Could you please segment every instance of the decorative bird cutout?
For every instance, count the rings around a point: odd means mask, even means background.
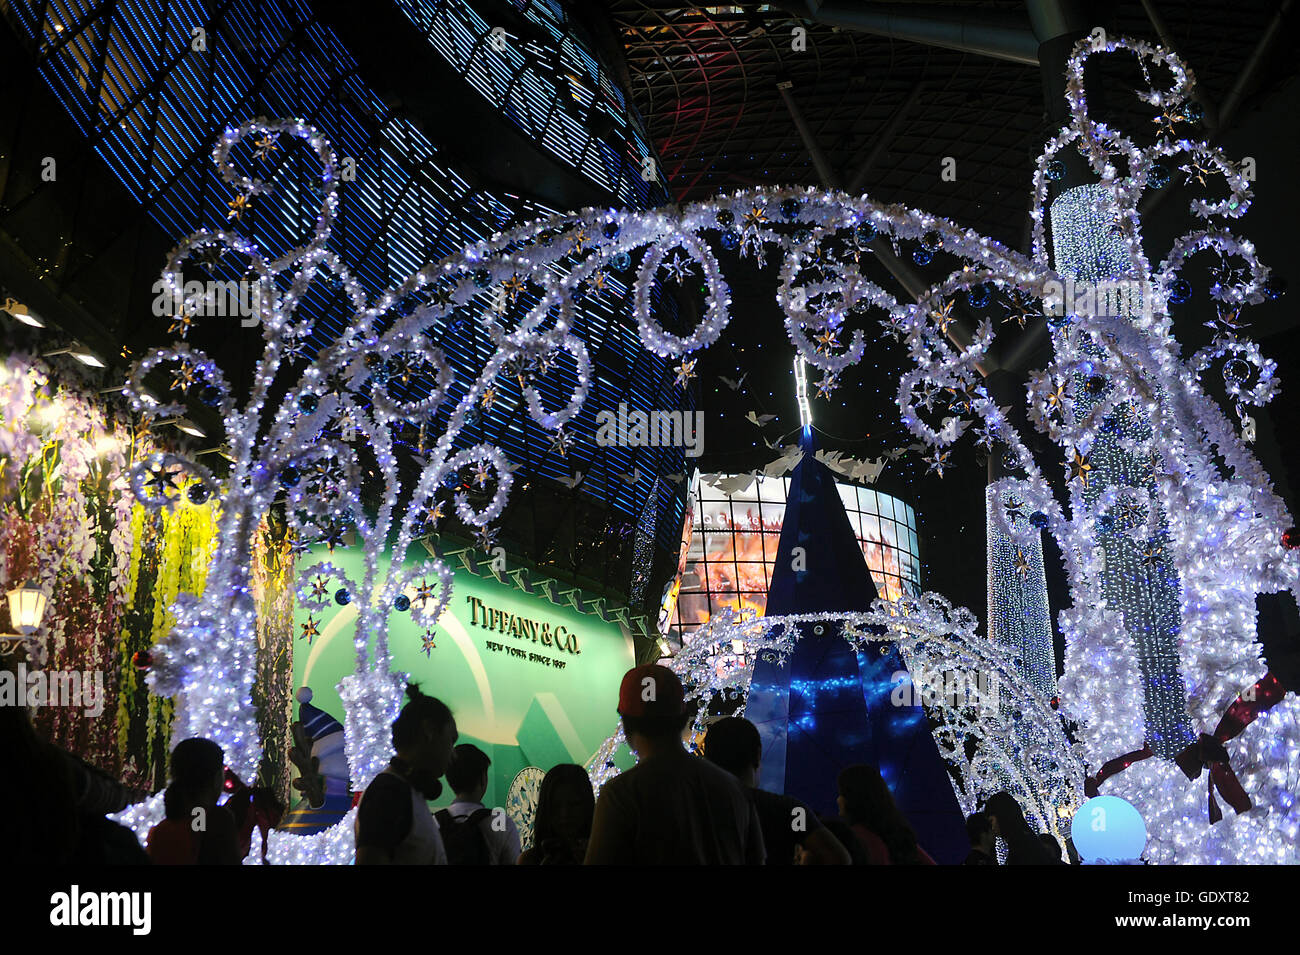
[[[868,461],[856,461],[850,477],[854,480],[863,481],[868,484],[874,484],[884,467],[887,459],[882,457]]]
[[[619,479],[630,486],[634,486],[640,483],[643,475],[635,465],[631,472],[627,472],[618,474]]]
[[[753,472],[723,478],[716,484],[717,488],[730,495],[743,492],[753,484],[756,476]]]
[[[739,391],[745,380],[748,376],[747,372],[738,380],[732,379],[728,377],[720,375],[718,376],[719,380],[729,387],[733,391]]]
[[[685,480],[686,476],[684,473],[672,473],[664,475],[665,479],[677,484],[681,483]]]
[[[580,471],[576,471],[567,478],[561,478],[560,481],[566,488],[573,489],[583,482],[584,476],[584,472]]]
[[[758,415],[752,410],[746,414],[746,419],[756,426],[763,427],[772,421],[776,420],[777,416],[773,414],[768,414]]]

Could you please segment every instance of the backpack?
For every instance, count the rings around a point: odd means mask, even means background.
[[[481,808],[467,817],[455,819],[446,808],[435,812],[449,865],[488,865],[492,863],[486,836],[481,825],[482,821],[491,816],[493,809]]]

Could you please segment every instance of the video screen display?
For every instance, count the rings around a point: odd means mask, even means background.
[[[763,614],[780,536],[790,477],[757,476],[748,486],[730,492],[719,485],[743,484],[744,478],[696,474],[691,490],[693,521],[669,638],[683,643],[720,608],[750,609]],[[919,594],[921,583],[916,518],[913,508],[894,497],[868,488],[836,483],[848,517],[857,536],[870,571],[882,597],[896,599],[905,593]]]

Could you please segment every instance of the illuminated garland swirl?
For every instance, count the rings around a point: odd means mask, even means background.
[[[753,661],[763,656],[781,665],[794,648],[805,624],[841,627],[842,636],[858,650],[878,641],[896,644],[913,676],[953,672],[997,687],[998,706],[976,718],[957,700],[923,697],[940,752],[958,776],[957,795],[964,812],[972,813],[983,800],[1008,786],[1040,825],[1063,836],[1061,824],[1083,800],[1084,766],[1075,758],[1057,713],[1022,674],[1010,653],[976,634],[977,619],[965,608],[955,608],[935,593],[893,601],[875,600],[869,613],[827,613],[761,617],[740,616],[730,609],[719,610],[668,665],[682,680],[695,703],[695,731],[706,729],[709,703],[722,693],[740,694],[739,716],[744,714],[753,674]],[[621,727],[601,745],[587,765],[596,790],[617,771],[613,761],[623,741]],[[731,654],[734,640],[743,642],[747,664],[719,672],[711,659],[720,654]],[[976,739],[983,759],[969,762],[964,752],[968,738]]]

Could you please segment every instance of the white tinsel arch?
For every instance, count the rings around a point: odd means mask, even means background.
[[[358,591],[357,672],[342,687],[353,786],[364,786],[386,760],[388,727],[400,704],[403,675],[388,673],[387,618],[409,579],[379,579],[379,558],[391,529],[397,532],[391,567],[399,568],[411,543],[452,510],[487,537],[509,491],[511,465],[495,447],[452,450],[468,421],[517,378],[531,415],[564,449],[574,438],[565,432],[588,393],[589,360],[570,323],[573,304],[623,285],[646,348],[681,361],[679,376],[691,375],[690,352],[715,340],[729,319],[730,295],[710,244],[781,259],[779,300],[795,350],[822,373],[822,394],[865,353],[864,316],[878,312],[884,331],[905,341],[912,364],[899,379],[902,422],[930,449],[930,467],[942,474],[954,443],[970,432],[1017,464],[1025,503],[1063,550],[1074,608],[1059,615],[1069,648],[1061,704],[1079,724],[1079,751],[1091,770],[1143,744],[1139,694],[1119,612],[1098,602],[1097,520],[1126,505],[1168,523],[1166,558],[1183,594],[1178,667],[1187,687],[1186,709],[1198,732],[1211,733],[1238,695],[1264,676],[1254,640],[1254,595],[1296,587],[1300,563],[1279,538],[1293,521],[1243,436],[1202,389],[1201,377],[1220,360],[1238,416],[1276,393],[1275,368],[1245,336],[1240,310],[1268,295],[1268,275],[1251,246],[1215,219],[1238,219],[1250,205],[1248,181],[1216,147],[1171,132],[1190,115],[1191,74],[1171,54],[1143,43],[1103,39],[1081,41],[1069,63],[1072,123],[1047,145],[1034,176],[1034,248],[1028,257],[929,213],[842,194],[802,188],[757,188],[645,213],[597,208],[536,220],[434,262],[371,302],[327,245],[338,200],[337,159],[325,138],[301,120],[256,120],[223,134],[213,156],[236,193],[230,204],[234,226],[285,167],[275,164],[295,141],[321,157],[321,211],[312,234],[278,256],[230,231],[201,230],[169,256],[163,280],[178,293],[182,263],[196,252],[247,256],[260,290],[258,304],[265,345],[247,402],[238,407],[219,368],[183,342],[151,353],[132,370],[126,391],[137,411],[164,413],[145,398],[144,376],[174,367],[173,389],[204,400],[222,415],[233,458],[205,594],[177,602],[177,629],[157,648],[150,683],[160,694],[180,694],[175,732],[218,740],[237,774],[250,779],[262,751],[250,699],[256,648],[248,569],[253,531],[277,497],[288,500],[292,526],[306,540],[355,528],[366,556]],[[1060,459],[1041,461],[981,383],[979,370],[998,337],[988,318],[960,348],[949,341],[956,297],[1000,294],[1022,319],[1038,317],[1066,284],[1049,263],[1044,225],[1047,188],[1068,145],[1087,157],[1148,310],[1110,316],[1087,300],[1051,320],[1054,359],[1026,388],[1028,419],[1061,449]],[[1146,759],[1104,781],[1106,791],[1129,797],[1146,816],[1155,861],[1294,861],[1298,823],[1294,777],[1300,758],[1295,698],[1287,696],[1229,741],[1230,762],[1256,808],[1210,824],[1204,785],[1165,760]],[[393,433],[401,424],[420,425],[455,384],[443,356],[426,339],[448,323],[468,319],[486,329],[497,349],[455,404],[412,488],[398,481]],[[1161,113],[1161,137],[1147,148],[1089,118],[1081,79],[1087,58],[1114,53],[1136,56],[1149,84],[1138,96]],[[1189,179],[1222,178],[1228,197],[1196,198],[1188,208],[1197,223],[1155,268],[1144,257],[1137,201],[1179,155]],[[1083,498],[1088,454],[1106,418],[1128,407],[1149,418],[1151,438],[1127,440],[1126,451],[1151,457],[1155,491]],[[1222,276],[1211,292],[1222,309],[1215,342],[1190,360],[1182,358],[1168,310],[1186,295],[1178,272],[1191,255],[1220,255]],[[875,239],[918,245],[913,257],[928,262],[939,251],[958,267],[913,302],[903,302],[864,279],[858,263]],[[297,309],[313,285],[340,283],[353,310],[344,335],[303,367],[296,360],[312,327]],[[699,274],[705,286],[703,317],[694,331],[670,335],[653,315],[657,282],[685,283]],[[271,857],[281,861],[342,861],[347,839],[334,830],[317,837],[272,836]],[[535,384],[563,356],[576,364],[577,388],[564,409],[542,408]],[[376,460],[386,489],[373,517],[360,508],[359,454]],[[446,482],[468,466],[492,500],[476,511],[465,498],[446,499]],[[266,180],[237,174],[231,152],[245,142],[276,169]],[[1097,403],[1079,405],[1080,381],[1101,377],[1108,385]],[[124,814],[138,829],[159,815],[157,798]],[[1152,63],[1168,68],[1175,83],[1162,89],[1149,78]],[[288,399],[267,416],[273,386],[287,387]],[[1104,687],[1093,677],[1101,666],[1124,684]],[[935,421],[933,397],[953,395]],[[451,580],[433,564],[445,601]],[[1004,528],[1014,541],[1028,524]]]

